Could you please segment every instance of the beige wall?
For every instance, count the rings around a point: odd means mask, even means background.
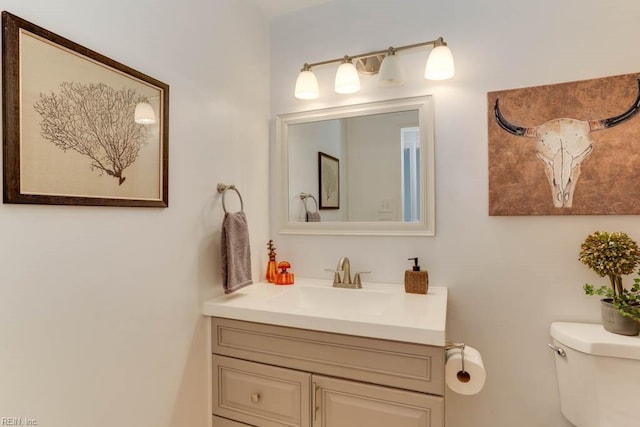
[[[446,409],[449,427],[558,427],[567,425],[560,412],[552,353],[547,349],[549,324],[554,320],[599,322],[599,301],[584,296],[581,288],[585,281],[599,282],[597,277],[577,261],[580,242],[594,230],[625,231],[640,241],[638,216],[588,216],[488,217],[487,92],[635,72],[640,69],[640,57],[634,54],[639,35],[640,5],[626,1],[555,1],[517,2],[502,0],[425,1],[421,0],[376,1],[340,0],[276,20],[272,26],[272,114],[408,96],[434,94],[436,140],[436,236],[415,238],[373,237],[304,237],[273,234],[281,256],[291,261],[295,275],[331,279],[323,269],[334,266],[340,256],[349,255],[353,271],[373,270],[366,280],[402,283],[408,257],[419,256],[421,266],[429,271],[431,284],[450,287],[448,337],[477,347],[483,354],[488,373],[485,389],[478,395],[466,397],[448,393]],[[292,91],[301,64],[429,40],[443,36],[455,55],[457,74],[453,81],[427,82],[421,77],[428,50],[413,51],[402,55],[407,81],[402,88],[378,88],[374,78],[362,78],[362,90],[354,95],[335,95],[332,90],[335,66],[317,67],[321,96],[312,102],[293,99]]]
[[[222,209],[215,185],[220,181],[237,184],[243,196],[252,238],[254,278],[262,275],[267,252],[262,250],[268,238],[268,172],[269,38],[267,22],[251,2],[232,0],[200,1],[138,0],[84,1],[0,0],[1,8],[170,84],[169,209],[0,205],[0,416],[36,420],[41,427],[140,427],[204,427],[208,425],[206,331],[199,305],[202,300],[221,292],[219,240]]]

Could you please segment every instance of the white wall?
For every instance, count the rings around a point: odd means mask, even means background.
[[[289,221],[294,222],[306,222],[305,206],[299,197],[301,192],[312,194],[317,202],[307,199],[306,205],[310,212],[319,211],[321,216],[321,221],[343,221],[346,217],[347,207],[344,202],[348,199],[348,189],[345,185],[344,162],[340,164],[340,209],[319,210],[320,197],[319,190],[318,161],[318,153],[322,152],[341,159],[345,142],[343,120],[329,120],[327,121],[288,126],[288,150],[289,174],[288,203]]]
[[[348,160],[347,171],[350,190],[350,200],[349,221],[402,221],[401,159],[401,127],[416,126],[419,121],[417,110],[410,111],[381,114],[370,116],[354,117],[347,120]]]
[[[373,270],[367,280],[401,282],[410,257],[417,256],[430,274],[430,284],[449,286],[448,338],[477,347],[483,354],[488,372],[486,387],[479,395],[466,397],[448,393],[446,409],[449,427],[556,427],[568,425],[560,413],[552,353],[547,349],[549,324],[554,320],[599,322],[599,302],[582,295],[582,283],[599,279],[577,261],[580,242],[593,230],[623,230],[640,241],[638,216],[584,216],[488,217],[487,126],[487,91],[570,81],[639,71],[640,57],[636,53],[639,34],[640,4],[623,0],[605,1],[586,0],[513,2],[509,0],[461,0],[453,2],[426,0],[338,0],[316,8],[277,19],[271,26],[272,56],[272,114],[368,101],[427,94],[434,94],[436,134],[436,236],[431,238],[311,237],[273,235],[281,258],[290,260],[297,277],[330,277],[322,269],[334,267],[339,256],[349,255],[353,270]],[[429,82],[420,77],[427,50],[403,54],[407,82],[403,88],[377,88],[373,78],[363,78],[363,88],[357,95],[334,95],[331,89],[335,67],[327,66],[316,69],[322,92],[320,98],[312,102],[293,99],[293,86],[301,64],[434,39],[443,35],[454,53],[458,75],[451,81]]]
[[[169,187],[169,209],[16,205],[0,204],[0,417],[34,418],[41,427],[183,426],[200,427],[208,426],[208,369],[206,355],[206,321],[200,314],[200,301],[221,293],[219,237],[223,212],[215,184],[221,181],[236,184],[242,193],[250,226],[254,277],[262,275],[267,258],[264,246],[268,239],[268,185],[269,39],[268,24],[252,2],[232,0],[201,1],[138,0],[87,1],[83,0],[0,0],[1,8],[170,84]],[[228,195],[229,207],[234,208],[234,194]]]

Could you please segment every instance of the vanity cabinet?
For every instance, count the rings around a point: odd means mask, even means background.
[[[444,427],[444,351],[442,347],[369,338],[212,317],[213,427],[236,427],[245,425],[260,427],[290,426],[295,427],[350,427],[357,426],[378,427]]]

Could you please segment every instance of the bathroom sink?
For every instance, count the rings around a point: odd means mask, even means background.
[[[285,309],[299,311],[312,311],[316,313],[344,317],[355,315],[373,316],[380,315],[392,306],[401,302],[402,295],[395,293],[382,292],[363,289],[350,289],[315,286],[295,286],[268,299],[267,304]]]
[[[293,286],[280,286],[267,283],[257,283],[229,295],[225,295],[206,301],[203,305],[203,315],[220,317],[330,332],[441,346],[445,344],[447,288],[430,286],[427,295],[405,293],[402,284],[364,284],[362,289],[332,288],[332,281],[312,279],[297,278]]]

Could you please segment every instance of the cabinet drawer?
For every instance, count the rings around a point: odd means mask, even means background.
[[[288,369],[265,365],[214,355],[213,360],[213,414],[233,419],[244,423],[266,427],[289,426],[309,427],[310,387],[310,374]]]
[[[444,395],[444,349],[440,347],[307,330],[214,317],[212,321],[212,343],[213,353],[311,372],[439,395]]]
[[[252,427],[252,426],[224,418],[216,416],[213,416],[213,421],[212,426],[215,427]]]
[[[315,392],[314,425],[329,427],[351,427],[356,426],[379,427],[444,427],[444,398],[425,394],[320,376],[313,375],[313,380]]]

